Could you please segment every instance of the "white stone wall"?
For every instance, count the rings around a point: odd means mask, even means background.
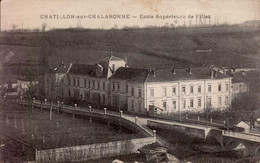
[[[166,112],[189,111],[195,111],[193,112],[203,111],[206,106],[207,108],[207,103],[211,97],[211,106],[214,108],[225,108],[230,105],[230,98],[231,80],[227,78],[228,79],[215,80],[217,79],[201,80],[178,81],[170,82],[146,83],[147,92],[147,96],[145,106],[147,108],[149,108],[149,105],[153,105],[162,109],[165,109],[165,113]],[[221,91],[218,91],[218,84],[221,84]],[[211,92],[208,91],[208,85],[211,85]],[[198,105],[199,99],[201,100],[201,106]],[[153,98],[151,92],[153,88],[154,94]],[[229,102],[225,103],[225,100],[226,96]],[[183,87],[185,87],[185,93],[182,91]],[[174,100],[176,102],[176,106],[174,109]],[[191,87],[193,87],[193,94],[191,91]],[[175,94],[173,88],[177,89]],[[198,91],[199,85],[201,92]],[[226,90],[226,84],[227,84],[228,88]],[[193,107],[191,102],[193,99]],[[185,101],[185,106],[183,105]],[[221,99],[221,102],[218,101]],[[165,104],[166,102],[166,108]]]

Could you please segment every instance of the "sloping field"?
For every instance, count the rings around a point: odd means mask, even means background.
[[[111,54],[126,59],[130,67],[148,68],[153,67],[160,68],[198,66],[205,64],[213,64],[221,66],[234,67],[260,67],[259,55],[260,43],[260,32],[259,27],[219,27],[217,28],[197,28],[175,29],[138,29],[116,30],[80,30],[74,29],[50,31],[43,33],[3,33],[1,36],[1,47],[10,47],[11,44],[14,49],[18,48],[17,55],[24,54],[20,56],[32,58],[31,54],[38,56],[33,58],[39,60],[40,56],[44,55],[48,56],[49,64],[53,66],[62,61],[67,62],[77,62],[92,63]],[[206,52],[196,52],[196,50],[209,50]],[[28,48],[31,49],[28,53]]]

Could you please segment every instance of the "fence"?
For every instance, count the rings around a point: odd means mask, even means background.
[[[137,151],[140,148],[146,145],[148,145],[154,143],[154,137],[145,137],[147,138],[132,139],[128,140],[111,142],[105,143],[94,144],[79,146],[77,146],[61,148],[45,150],[40,150],[36,151],[36,162],[63,162],[67,161],[71,162],[76,161],[84,161],[93,159],[97,159],[112,156],[121,155],[125,155],[130,154]]]

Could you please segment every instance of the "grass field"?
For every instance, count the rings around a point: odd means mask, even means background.
[[[213,64],[219,66],[243,68],[260,68],[260,31],[259,27],[231,27],[205,28],[159,29],[127,29],[119,30],[88,30],[68,29],[34,33],[20,33],[2,32],[0,35],[0,49],[13,50],[15,55],[6,62],[6,57],[9,53],[0,53],[1,65],[5,66],[9,63],[16,63],[33,61],[36,65],[54,68],[63,61],[67,64],[73,62],[88,63],[86,64],[95,63],[101,59],[112,54],[127,61],[129,67],[142,68],[183,68],[201,66],[205,64],[209,65]],[[196,52],[196,50],[210,50],[209,52]],[[23,67],[18,68],[23,72]],[[15,73],[20,75],[15,69]]]
[[[13,105],[9,105],[4,107],[4,111],[2,125],[2,129],[5,134],[10,136],[20,141],[24,142],[37,149],[49,149],[80,145],[100,143],[113,141],[124,140],[128,139],[141,137],[142,136],[132,131],[127,130],[123,130],[123,132],[119,132],[117,128],[101,123],[97,121],[89,122],[89,119],[74,119],[70,116],[65,114],[61,115],[53,114],[53,119],[49,121],[49,112],[45,111],[41,111],[38,109],[34,109],[33,114],[30,115],[28,112],[28,108],[22,108],[22,106]]]

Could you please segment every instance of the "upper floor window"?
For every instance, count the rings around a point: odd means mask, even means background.
[[[201,93],[201,86],[198,86],[198,93]]]
[[[120,91],[120,83],[118,83],[118,87],[117,90]]]
[[[88,80],[84,79],[84,87],[87,87],[87,81]]]
[[[141,89],[139,87],[138,92],[138,97],[141,97],[142,95]]]
[[[208,85],[208,92],[211,92],[211,85]]]
[[[154,88],[150,89],[150,97],[154,97],[154,89],[152,89]]]
[[[226,91],[230,90],[229,89],[229,85],[227,83],[226,85]]]
[[[131,91],[131,96],[134,96],[134,88],[132,86]]]
[[[185,94],[186,90],[186,89],[183,85],[182,90],[182,94]]]
[[[163,96],[167,96],[167,88],[165,87],[163,87]]]
[[[115,89],[115,83],[113,81],[112,88],[113,92]]]
[[[100,89],[100,82],[98,80],[97,83],[98,89]]]
[[[72,84],[71,83],[70,76],[68,76],[68,85]]]
[[[95,81],[93,79],[93,89],[95,89]]]
[[[221,84],[218,84],[218,91],[221,91]]]
[[[77,79],[73,78],[73,86],[76,86],[76,80]]]
[[[193,86],[190,86],[190,93],[191,93],[195,92],[193,90]]]
[[[80,80],[81,79],[77,78],[77,86],[80,86]]]
[[[91,84],[90,79],[88,82],[88,88],[90,88]]]
[[[126,93],[128,93],[128,84],[126,84]]]
[[[103,82],[103,90],[105,90],[105,82]]]
[[[176,95],[176,87],[173,87],[172,90],[173,95]]]

